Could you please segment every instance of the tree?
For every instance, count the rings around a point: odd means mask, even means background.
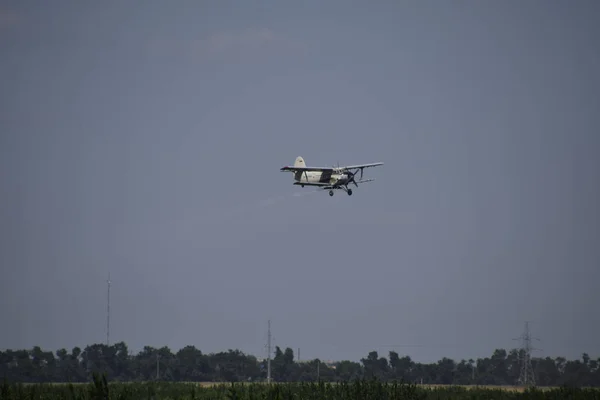
[[[93,372],[106,373],[109,380],[154,380],[158,371],[160,380],[189,381],[241,381],[265,379],[265,363],[239,350],[234,350],[205,354],[191,344],[174,353],[166,346],[159,348],[146,346],[137,354],[131,355],[125,342],[119,342],[109,346],[102,344],[90,344],[83,351],[75,346],[69,354],[66,349],[59,349],[53,353],[36,346],[28,350],[10,350],[0,351],[0,375],[10,380],[26,382],[83,382],[91,380]],[[478,384],[483,385],[514,384],[519,375],[521,350],[496,349],[491,356],[477,359],[462,360],[458,363],[449,358],[443,358],[436,362],[427,364],[415,362],[407,355],[401,357],[391,350],[387,359],[372,351],[358,362],[343,360],[330,367],[318,359],[300,363],[295,361],[292,349],[288,347],[283,351],[277,346],[272,364],[274,379],[281,381],[346,381],[363,378],[375,378],[383,380],[403,380],[416,383],[441,384]],[[592,359],[586,352],[577,360],[567,360],[563,357],[533,358],[533,362],[537,385],[554,386],[566,384],[576,386],[600,386],[600,359]]]

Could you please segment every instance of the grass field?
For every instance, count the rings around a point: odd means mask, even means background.
[[[513,392],[524,392],[527,388],[523,386],[510,386],[488,385],[477,386],[475,385],[453,385],[431,384],[416,384],[416,388],[427,389],[462,388],[466,390],[501,390]],[[194,384],[203,387],[209,387],[227,384],[222,382],[183,382],[187,384]],[[557,387],[537,387],[536,389],[540,391],[557,390],[561,388]],[[599,391],[600,394],[600,388],[591,388]],[[292,384],[300,384],[300,382],[295,382]],[[335,383],[331,384],[335,386]]]
[[[5,383],[0,386],[0,400],[25,399],[78,399],[82,400],[93,399],[119,399],[126,400],[149,399],[157,400],[190,399],[206,400],[211,399],[323,399],[335,400],[350,399],[368,400],[417,399],[421,400],[434,399],[581,399],[600,399],[600,390],[593,389],[542,388],[532,390],[513,386],[501,387],[425,385],[415,385],[392,383],[383,383],[371,381],[348,382],[334,384],[326,383],[281,383],[269,385],[265,383],[241,383],[235,384],[204,382],[153,382],[109,383],[98,377],[93,383],[81,384],[15,384]]]
[[[509,391],[522,392],[526,390],[526,387],[520,386],[507,386],[485,385],[481,386],[467,385],[452,385],[430,384],[416,384],[415,386],[419,388],[428,389],[435,389],[454,388],[458,387],[463,388],[467,390],[479,389],[492,390],[504,390]],[[203,387],[209,387],[227,384],[222,382],[183,382],[189,384],[194,384]],[[549,390],[558,389],[558,387],[538,387],[537,389],[541,391],[545,391]],[[295,382],[292,384],[300,384],[300,382]],[[336,385],[333,382],[332,385]]]
[[[414,386],[420,389],[431,390],[438,389],[461,388],[467,390],[500,390],[512,392],[523,392],[528,388],[521,386],[510,386],[488,385],[477,386],[475,385],[453,385],[431,384],[415,384]],[[228,386],[232,384],[225,382],[202,382],[185,381],[174,383],[179,384],[204,388],[218,387],[223,385]],[[118,384],[127,385],[136,385],[141,384],[148,385],[157,382],[124,382]],[[561,388],[557,387],[537,387],[536,390],[541,391],[557,390]],[[48,385],[64,386],[70,384],[67,382],[56,382],[47,384]],[[285,385],[291,384],[296,385],[301,385],[301,382],[294,382],[290,383],[274,383],[272,384]],[[266,382],[255,382],[251,385],[266,385]],[[89,383],[74,383],[73,385],[79,386],[84,385],[89,385]],[[596,390],[600,392],[600,388],[589,388]],[[35,384],[27,383],[26,385],[37,385]],[[330,383],[330,385],[336,385],[336,383]],[[250,384],[244,383],[245,387]],[[238,385],[242,385],[242,383],[238,383]]]

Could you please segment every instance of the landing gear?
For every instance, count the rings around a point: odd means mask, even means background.
[[[352,189],[343,187],[339,188],[343,190],[344,190],[350,197],[353,193]],[[333,189],[329,191],[329,195],[332,196],[334,195],[334,191]]]
[[[348,195],[349,196],[351,196],[353,193],[352,189],[348,188],[348,186],[346,185],[344,186],[342,186],[341,189],[345,191]]]

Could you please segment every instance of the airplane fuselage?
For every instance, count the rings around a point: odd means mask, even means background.
[[[348,183],[349,179],[348,174],[340,173],[334,173],[326,171],[298,171],[294,173],[294,181],[300,184],[309,184],[313,183],[315,184],[344,185]]]

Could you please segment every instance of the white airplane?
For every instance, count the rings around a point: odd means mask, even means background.
[[[363,172],[363,168],[373,167],[383,165],[381,162],[340,167],[307,167],[303,158],[299,156],[295,161],[294,166],[286,166],[281,168],[280,171],[290,171],[294,173],[294,185],[307,186],[315,186],[320,187],[325,190],[329,189],[329,196],[334,196],[334,190],[344,190],[348,195],[352,195],[352,189],[348,188],[348,184],[353,183],[357,188],[359,183],[363,183],[373,181],[373,179],[362,180]],[[360,180],[357,182],[354,177],[360,169]]]

